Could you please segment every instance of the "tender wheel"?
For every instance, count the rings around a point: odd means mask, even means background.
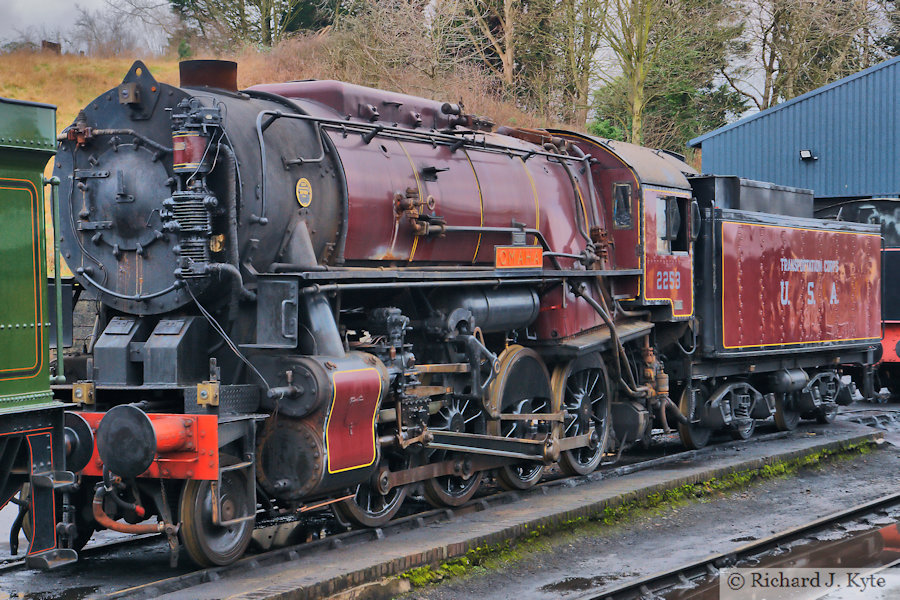
[[[225,565],[235,561],[243,555],[251,539],[254,527],[254,518],[224,526],[213,523],[213,487],[216,482],[191,480],[184,485],[179,507],[180,531],[185,549],[192,560],[202,567]],[[233,520],[246,515],[255,515],[256,509],[246,471],[236,470],[223,473],[221,484],[217,492],[221,509],[219,516],[221,521]]]
[[[702,398],[702,393],[701,389],[696,389],[692,395],[690,387],[685,387],[680,399],[679,408],[682,413],[692,420],[691,424],[678,424],[679,435],[683,445],[690,449],[699,449],[707,445],[713,430],[693,422],[696,418],[696,412]]]
[[[453,475],[441,476],[426,480],[423,486],[423,492],[427,502],[436,507],[459,506],[470,500],[479,488],[483,477],[482,472],[470,473],[468,477]],[[429,428],[433,430],[463,432],[485,434],[485,416],[479,402],[463,399],[453,398],[432,418],[432,424]],[[429,455],[429,462],[434,463],[453,459],[462,456],[457,453],[442,451],[435,451]]]
[[[585,434],[592,430],[596,433],[593,445],[562,452],[559,461],[560,470],[569,475],[585,475],[593,471],[598,467],[608,443],[610,431],[610,405],[608,376],[604,363],[598,355],[584,357],[557,367],[553,373],[554,412],[564,409],[567,415],[559,430],[559,438],[573,437]]]
[[[830,424],[834,421],[838,412],[838,405],[833,402],[829,402],[819,407],[816,411],[815,414],[816,421],[821,424]]]
[[[516,345],[508,347],[500,359],[500,371],[491,385],[491,395],[498,399],[501,413],[524,414],[550,413],[552,395],[550,378],[546,367],[538,354],[532,350]],[[498,485],[508,490],[523,490],[534,486],[540,479],[544,470],[544,464],[534,461],[524,461],[501,467],[496,472]],[[551,432],[548,422],[521,420],[510,420],[500,422],[500,435],[512,438],[543,439]]]
[[[755,431],[756,421],[751,418],[747,418],[739,425],[735,426],[729,430],[731,437],[736,440],[746,440],[750,438]]]
[[[340,520],[364,527],[379,527],[391,520],[399,511],[407,494],[407,486],[393,487],[386,495],[381,494],[371,481],[365,481],[358,486],[354,497],[331,505]],[[390,453],[386,458],[392,470],[400,470],[409,466],[409,458]]]
[[[795,393],[780,393],[776,394],[775,405],[776,408],[774,416],[775,424],[780,431],[790,431],[796,429],[801,419],[801,413],[791,408],[795,399]]]

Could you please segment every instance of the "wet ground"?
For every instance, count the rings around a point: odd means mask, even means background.
[[[751,567],[755,569],[772,568],[835,568],[867,570],[892,564],[900,558],[900,507],[896,507],[885,515],[872,516],[820,535],[811,537],[745,562],[738,563],[735,567]],[[710,576],[691,585],[681,586],[661,596],[668,600],[719,600],[720,596],[718,576]]]
[[[820,468],[805,470],[789,478],[770,480],[737,492],[723,494],[710,500],[664,509],[613,527],[597,527],[575,535],[564,535],[553,541],[549,550],[525,552],[519,559],[490,571],[477,572],[427,589],[418,589],[403,597],[407,600],[459,600],[489,597],[493,600],[545,600],[577,597],[620,586],[628,580],[672,569],[715,553],[730,551],[753,541],[900,489],[900,449],[890,442],[882,444],[879,450],[852,460],[838,460]],[[806,561],[812,556],[824,566],[835,566],[840,563],[883,564],[900,557],[899,536],[883,541],[895,533],[900,513],[900,507],[878,522],[858,523],[828,539],[812,540],[795,548],[796,556]],[[856,418],[889,413],[890,419],[879,418],[876,425],[886,431],[886,437],[900,444],[900,423],[893,416],[896,407],[853,405],[845,417]],[[718,599],[718,582],[710,579],[702,589],[681,590],[668,596],[671,600],[689,598]]]
[[[737,545],[784,528],[786,523],[799,522],[832,512],[835,506],[842,507],[897,489],[898,455],[894,448],[819,472],[805,473],[791,480],[772,483],[708,503],[684,507],[623,526],[594,538],[562,541],[551,553],[539,554],[504,569],[502,573],[475,577],[417,593],[410,597],[433,598],[537,598],[559,598],[581,589],[659,571],[669,562],[683,563],[696,553],[709,554],[718,546]],[[111,552],[86,554],[77,565],[49,574],[30,571],[0,572],[0,598],[61,599],[73,600],[189,571],[185,560],[175,572],[168,568],[168,548],[162,540],[124,547]],[[894,408],[882,406],[853,407],[847,416],[876,419],[870,425],[885,427],[900,440],[900,423],[893,419]],[[662,437],[650,449],[631,452],[618,465],[681,452],[677,437]],[[97,534],[94,542],[108,540],[114,533]],[[772,433],[774,428],[762,426],[757,435]],[[0,560],[9,546],[4,539],[0,551]],[[2,523],[0,537],[6,537]],[[443,536],[438,529],[432,535]]]

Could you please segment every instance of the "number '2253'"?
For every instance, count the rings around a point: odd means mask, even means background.
[[[679,271],[659,271],[656,275],[656,288],[659,290],[675,290],[680,289],[681,284]]]

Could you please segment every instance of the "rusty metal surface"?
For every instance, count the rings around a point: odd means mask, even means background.
[[[209,87],[233,92],[237,92],[237,63],[232,61],[212,60],[191,60],[179,62],[180,87]]]
[[[767,346],[848,343],[881,339],[880,283],[880,236],[876,233],[817,229],[815,222],[798,220],[791,225],[741,222],[727,215],[716,225],[722,240],[721,263],[721,282],[722,346],[726,349],[762,348]]]

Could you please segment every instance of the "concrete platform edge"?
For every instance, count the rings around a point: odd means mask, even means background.
[[[777,453],[769,456],[749,459],[726,466],[715,467],[685,476],[679,476],[657,484],[644,487],[568,510],[531,520],[484,535],[477,536],[462,542],[437,545],[422,551],[389,560],[308,586],[289,589],[283,584],[245,594],[233,596],[229,600],[311,600],[325,598],[380,579],[399,575],[417,567],[436,565],[464,555],[470,550],[482,546],[492,546],[506,541],[519,539],[538,528],[557,529],[567,522],[578,518],[598,515],[607,508],[646,498],[656,493],[688,485],[721,478],[736,472],[758,470],[773,463],[790,461],[821,452],[841,450],[867,442],[877,442],[883,438],[882,432],[873,432],[813,445],[805,448]]]

